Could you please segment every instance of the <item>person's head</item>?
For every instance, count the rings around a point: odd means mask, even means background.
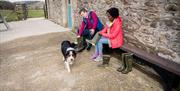
[[[88,16],[88,13],[86,9],[85,8],[81,8],[79,12],[80,15],[85,18]]]
[[[109,20],[112,21],[119,16],[119,10],[117,8],[113,7],[109,9],[106,11],[106,15],[107,14]]]

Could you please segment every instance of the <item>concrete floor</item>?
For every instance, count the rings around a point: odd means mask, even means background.
[[[111,59],[111,63],[110,67],[104,69],[97,67],[98,62],[91,61],[90,57],[93,51],[93,49],[89,52],[85,51],[77,55],[77,59],[75,64],[72,69],[72,73],[68,73],[64,68],[62,57],[59,48],[59,43],[66,39],[73,41],[71,37],[71,32],[63,32],[61,33],[55,33],[47,34],[39,36],[35,36],[24,38],[22,38],[8,42],[0,44],[0,91],[162,91],[161,85],[156,81],[140,71],[135,69],[127,75],[117,72],[116,69],[119,65],[118,60],[114,58]]]
[[[10,27],[10,29],[6,30],[6,28],[3,23],[0,23],[0,43],[13,40],[13,39],[25,37],[30,36],[44,34],[48,33],[57,32],[65,31],[69,30],[69,29],[62,27],[50,21],[43,18],[31,18],[29,19],[24,21],[20,21],[10,22],[8,24]]]
[[[64,66],[62,58],[62,54],[60,52],[60,44],[63,40],[67,40],[74,41],[73,36],[70,32],[66,31],[62,32],[49,33],[27,37],[19,37],[17,40],[14,36],[14,39],[10,39],[0,43],[0,91],[163,91],[160,83],[154,79],[134,68],[133,67],[133,71],[128,74],[122,74],[116,71],[120,64],[118,60],[114,58],[112,58],[110,63],[110,67],[104,68],[98,68],[97,65],[101,62],[93,62],[90,58],[94,50],[93,48],[89,51],[84,51],[81,53],[77,54],[76,64],[72,68],[72,72],[68,73]],[[31,31],[38,31],[42,29],[36,29]],[[29,28],[29,33],[31,30]]]

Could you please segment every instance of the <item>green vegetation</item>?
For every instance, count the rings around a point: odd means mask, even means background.
[[[22,17],[22,14],[19,14],[15,12],[12,10],[0,10],[0,12],[5,18],[6,16],[6,20],[9,22],[10,21],[18,21],[18,19],[19,21],[18,16]],[[28,18],[35,18],[40,17],[44,17],[44,11],[42,10],[28,10]]]
[[[17,21],[18,19],[17,14],[11,10],[0,10],[1,14],[6,18],[6,21]]]
[[[33,18],[40,17],[44,17],[44,10],[29,10],[28,13],[28,18]]]

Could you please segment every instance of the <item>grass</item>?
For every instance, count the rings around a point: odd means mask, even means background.
[[[12,10],[0,10],[0,12],[5,18],[6,16],[6,21],[10,22],[11,21],[18,21],[19,19],[18,18],[18,14]],[[28,10],[28,18],[33,18],[44,17],[44,11],[42,10]],[[22,17],[22,14],[19,14],[20,17]]]
[[[2,16],[6,17],[6,21],[17,21],[18,19],[17,15],[16,14],[16,13],[11,10],[0,10],[0,11],[2,15]]]
[[[44,17],[44,10],[29,10],[28,14],[28,18],[33,18],[40,17]]]

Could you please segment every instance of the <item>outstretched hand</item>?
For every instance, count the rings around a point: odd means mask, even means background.
[[[95,31],[94,29],[90,29],[91,36],[92,35],[93,35]]]
[[[102,35],[102,32],[98,32],[99,35]]]
[[[78,35],[77,38],[80,38],[80,35]]]

